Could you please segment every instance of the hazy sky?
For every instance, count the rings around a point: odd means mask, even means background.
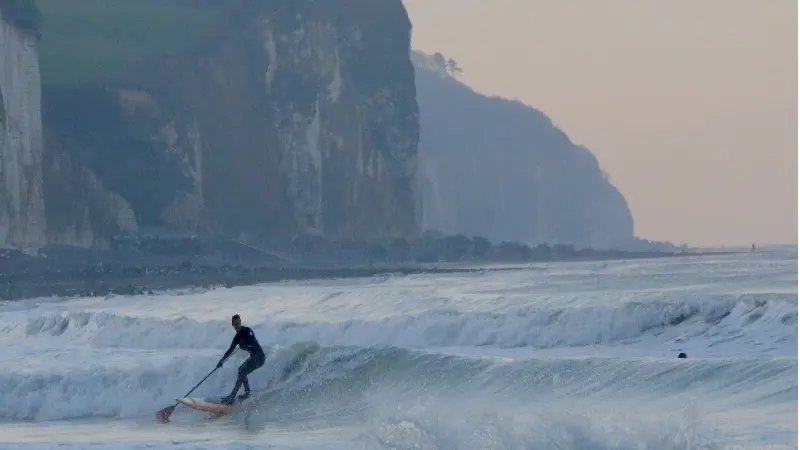
[[[546,113],[575,142],[591,149],[627,200],[634,216],[636,234],[644,238],[702,245],[797,243],[797,178],[797,0],[404,0],[413,23],[413,48],[431,53],[438,50],[464,68],[463,81],[482,93],[518,99]]]

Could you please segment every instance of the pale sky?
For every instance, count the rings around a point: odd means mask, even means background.
[[[589,148],[627,200],[634,217],[637,236],[698,246],[797,243],[798,192],[797,91],[797,0],[404,0],[414,26],[412,47],[430,53],[437,51],[457,61],[464,70],[461,80],[482,93],[514,98],[543,111],[575,142]]]

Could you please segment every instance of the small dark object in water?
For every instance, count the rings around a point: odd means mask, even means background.
[[[679,352],[678,358],[685,359],[683,358],[687,358],[687,357],[686,353],[681,352],[680,354]]]

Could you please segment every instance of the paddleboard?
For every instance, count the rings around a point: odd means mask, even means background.
[[[183,398],[176,398],[176,401],[190,408],[200,411],[219,414],[227,414],[233,411],[234,405],[221,404],[221,398],[215,397],[211,398],[197,397],[185,397]]]

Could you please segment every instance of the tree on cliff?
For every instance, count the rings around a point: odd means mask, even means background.
[[[457,74],[459,74],[463,73],[463,69],[459,67],[455,60],[454,61],[451,57],[447,63],[447,69],[451,75],[452,76],[457,78]]]
[[[451,58],[446,58],[441,52],[437,52],[431,57],[426,57],[425,65],[432,71],[444,75],[448,75],[454,78],[463,73],[463,69],[459,66],[455,60]],[[420,55],[416,54],[412,54],[412,59],[418,59]]]

